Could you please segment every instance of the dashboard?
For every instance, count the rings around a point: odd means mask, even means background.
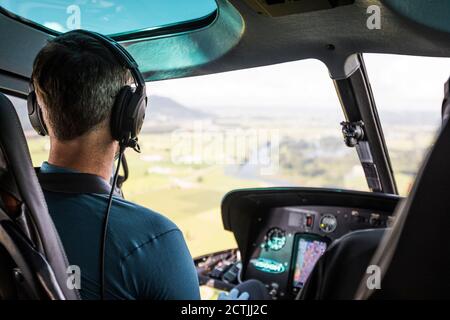
[[[279,188],[275,189],[257,189],[233,191],[224,198],[222,205],[222,216],[225,229],[233,232],[239,248],[201,257],[195,260],[201,284],[221,290],[229,290],[239,283],[249,279],[259,279],[266,287],[272,299],[293,299],[308,279],[316,263],[335,240],[355,230],[389,227],[393,223],[392,215],[400,198],[392,195],[325,189],[295,188]]]
[[[306,282],[316,263],[333,241],[354,230],[385,227],[390,224],[390,217],[388,212],[376,211],[366,209],[343,207],[313,206],[293,206],[270,209],[265,218],[260,217],[259,223],[261,231],[252,247],[251,257],[245,273],[245,278],[254,278],[260,280],[268,286],[275,298],[294,297]]]

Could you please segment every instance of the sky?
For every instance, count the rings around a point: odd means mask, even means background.
[[[169,97],[189,107],[196,108],[233,107],[239,108],[286,107],[322,108],[339,107],[339,102],[325,66],[317,60],[306,60],[276,65],[200,77],[149,83],[149,93]],[[183,0],[135,0],[131,1],[123,0],[0,0],[0,5],[22,16],[61,31],[72,28],[77,19],[76,7],[80,9],[78,19],[81,23],[80,27],[91,29],[107,34],[127,30],[149,27],[149,20],[153,26],[198,18],[207,15],[217,8],[215,0],[195,0],[195,2]],[[365,54],[366,64],[378,107],[381,111],[386,110],[429,110],[433,108],[439,109],[442,100],[443,84],[450,75],[450,59],[372,54]]]
[[[212,75],[148,83],[149,94],[155,94],[169,97],[189,107],[211,108],[224,106],[252,108],[265,107],[303,107],[326,108],[339,105],[332,81],[324,64],[319,61],[312,59],[250,69],[229,72]],[[440,111],[443,95],[443,85],[450,76],[450,58],[419,57],[375,54],[365,54],[364,57],[377,105],[380,110],[435,110]]]
[[[134,30],[139,30],[196,19],[209,15],[217,9],[216,0],[197,0],[193,1],[179,0],[87,0],[0,0],[0,5],[21,16],[60,32],[81,28],[95,31],[105,34],[111,34]]]

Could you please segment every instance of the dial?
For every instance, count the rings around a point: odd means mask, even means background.
[[[326,233],[330,233],[334,231],[336,229],[337,225],[337,220],[335,216],[331,214],[326,214],[321,217],[319,226],[322,231]]]
[[[277,251],[281,249],[285,246],[286,242],[286,236],[285,231],[279,228],[273,228],[268,231],[268,232],[266,236],[266,243],[268,248],[272,250]]]

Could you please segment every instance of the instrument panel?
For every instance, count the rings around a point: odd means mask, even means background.
[[[223,290],[229,290],[245,280],[257,279],[265,285],[272,299],[293,299],[305,284],[317,262],[335,240],[355,230],[389,227],[393,223],[392,215],[401,197],[394,195],[333,189],[301,188],[264,188],[260,189],[245,189],[233,191],[226,195],[222,203],[222,217],[225,230],[233,232],[238,245],[238,249],[233,249],[200,257],[195,260],[201,284]]]
[[[271,293],[272,297],[278,299],[289,298],[295,296],[305,283],[316,263],[333,241],[354,230],[374,228],[381,228],[391,225],[390,213],[365,209],[340,207],[320,206],[293,206],[270,209],[268,213],[257,217],[258,227],[261,231],[252,244],[253,248],[249,262],[243,275],[243,279],[257,279],[262,281]]]

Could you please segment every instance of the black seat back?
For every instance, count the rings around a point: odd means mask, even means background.
[[[64,251],[48,211],[44,197],[33,168],[29,152],[22,128],[14,108],[10,101],[0,92],[0,259],[0,298],[7,299],[21,298],[34,299],[79,299],[79,293],[66,285],[68,277],[66,273],[68,264]]]
[[[356,298],[361,299],[371,298],[392,299],[450,299],[450,293],[450,163],[450,122],[446,120],[432,149],[429,153],[420,170],[410,195],[397,211],[396,220],[392,229],[388,230],[373,258],[371,264],[379,266],[383,277],[380,290],[371,290],[366,287],[366,276],[361,283]]]
[[[305,299],[450,299],[450,242],[448,238],[450,227],[450,123],[445,115],[449,113],[450,102],[449,81],[445,88],[446,97],[443,104],[443,125],[434,145],[423,163],[409,197],[401,202],[396,209],[395,222],[392,228],[373,230],[355,231],[346,235],[334,243],[319,261],[314,269],[310,278],[298,298]],[[374,280],[377,275],[381,275],[381,288],[376,288]]]

